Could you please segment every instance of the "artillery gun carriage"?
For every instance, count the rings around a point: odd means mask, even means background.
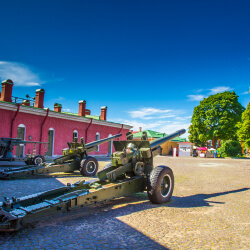
[[[53,163],[44,163],[40,164],[21,167],[8,168],[0,171],[0,179],[8,179],[28,177],[33,175],[51,173],[60,172],[64,172],[68,173],[73,172],[77,170],[84,176],[94,176],[98,170],[98,163],[97,159],[93,157],[88,155],[91,152],[96,151],[99,145],[120,137],[122,136],[122,134],[118,134],[113,136],[96,141],[89,143],[85,144],[83,137],[80,143],[76,141],[67,143],[69,148],[63,149],[63,156],[57,158],[53,160]]]
[[[34,220],[40,217],[59,211],[70,211],[108,200],[140,192],[147,191],[149,199],[152,203],[160,204],[170,201],[174,187],[174,176],[172,171],[169,167],[161,166],[153,167],[153,157],[159,154],[162,151],[160,145],[186,132],[183,129],[162,138],[152,141],[144,140],[138,141],[132,140],[132,134],[128,132],[127,137],[130,140],[124,141],[114,141],[114,146],[116,150],[111,157],[111,163],[106,166],[103,170],[97,173],[98,178],[87,182],[83,181],[68,185],[64,187],[43,192],[24,197],[18,199],[14,197],[10,199],[6,197],[4,202],[0,203],[0,231],[15,231],[20,229],[27,221]],[[143,139],[147,139],[145,135]]]
[[[45,158],[41,155],[37,155],[36,152],[36,144],[44,144],[46,147],[47,142],[27,141],[25,141],[20,138],[11,138],[1,137],[0,140],[0,161],[19,162],[24,162],[28,165],[37,165],[41,164],[45,162]],[[24,146],[28,143],[30,143],[34,144],[33,154],[29,154],[24,157],[25,158],[18,157],[14,157],[12,153],[14,146]]]

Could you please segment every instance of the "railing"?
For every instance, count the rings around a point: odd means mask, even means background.
[[[34,101],[35,98],[30,97],[24,98],[16,97],[12,96],[12,102],[14,103],[18,103],[22,104],[23,102],[23,101],[27,100],[30,101],[30,106],[34,106],[35,104],[35,99]]]

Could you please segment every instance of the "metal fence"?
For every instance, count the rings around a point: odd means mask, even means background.
[[[23,104],[22,103],[24,102],[22,101],[29,100],[30,102],[30,106],[34,106],[35,104],[35,98],[30,97],[24,98],[16,97],[12,96],[12,102],[17,103]]]

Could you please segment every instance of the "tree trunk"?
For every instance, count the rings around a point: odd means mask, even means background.
[[[216,148],[216,146],[218,139],[219,138],[215,137],[214,138],[212,142],[212,147],[215,148]]]

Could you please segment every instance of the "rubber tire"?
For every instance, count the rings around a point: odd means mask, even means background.
[[[149,199],[152,203],[156,204],[160,204],[164,203],[169,202],[172,196],[173,191],[174,187],[174,176],[172,171],[169,167],[163,166],[158,166],[152,170],[150,174],[150,176],[148,180],[147,191]],[[161,185],[164,177],[166,177],[166,180],[169,181],[169,189],[167,189],[167,194],[165,195],[162,194]]]
[[[98,166],[99,166],[97,159],[93,157],[89,156],[85,157],[87,158],[81,160],[80,165],[80,173],[84,176],[88,177],[90,176],[94,176],[98,170]],[[87,167],[90,162],[94,163],[95,168],[94,169],[94,170],[90,172],[88,171]]]
[[[38,165],[36,162],[36,160],[40,158],[41,162],[42,163],[38,163],[41,164],[47,161],[45,159],[42,155],[36,155],[32,160],[34,165]]]
[[[112,163],[109,163],[105,165],[103,169],[104,170],[109,168],[112,167]]]

